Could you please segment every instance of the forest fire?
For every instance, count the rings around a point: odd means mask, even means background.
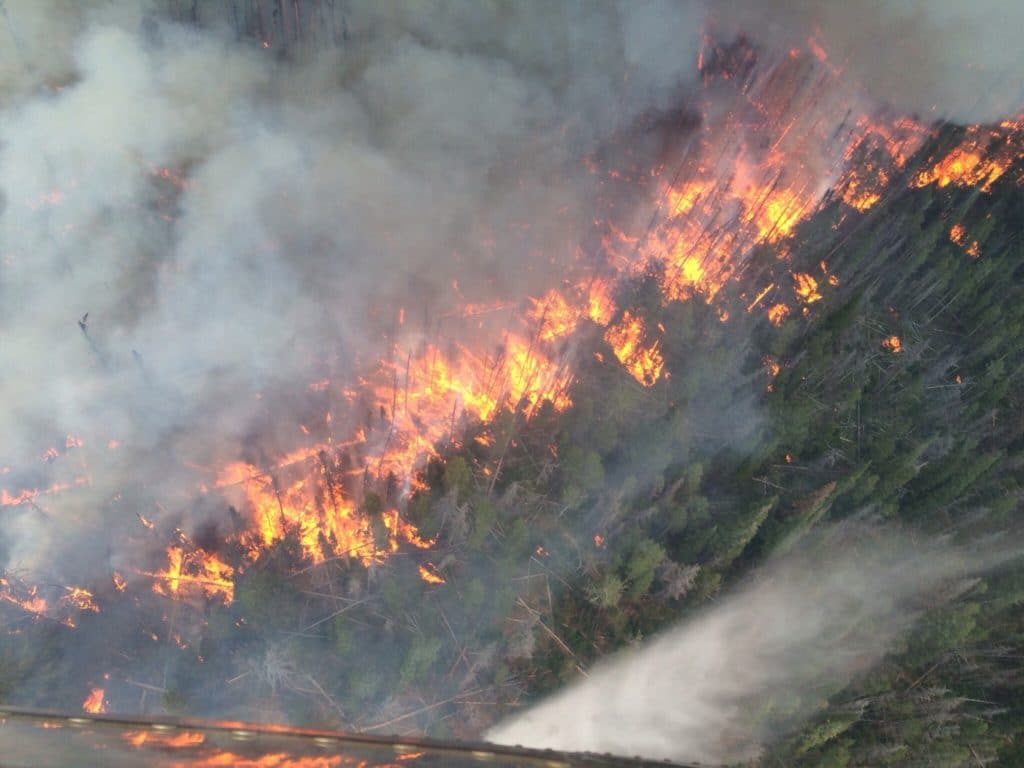
[[[424,565],[419,565],[418,570],[421,578],[428,584],[441,584],[445,583],[445,579],[429,568]]]
[[[930,131],[912,120],[862,116],[849,123],[837,109],[838,125],[827,128],[818,117],[832,106],[822,102],[823,89],[839,77],[816,44],[767,66],[772,76],[743,91],[732,111],[703,123],[692,149],[683,155],[671,180],[661,183],[656,211],[645,231],[635,233],[612,221],[602,222],[603,261],[581,266],[582,274],[526,301],[517,315],[515,299],[480,305],[465,300],[456,282],[452,289],[463,307],[450,314],[468,321],[503,314],[511,317],[493,346],[461,340],[443,347],[433,343],[393,343],[374,369],[341,390],[349,405],[364,407],[376,416],[342,439],[322,441],[280,458],[270,470],[245,461],[227,463],[211,485],[245,511],[250,525],[238,537],[249,561],[294,533],[305,558],[316,564],[338,555],[367,564],[381,561],[403,545],[422,546],[413,526],[402,522],[397,508],[421,487],[417,474],[427,461],[458,443],[458,434],[467,422],[489,423],[502,410],[520,408],[527,419],[545,402],[559,412],[571,406],[572,368],[556,345],[578,333],[583,319],[598,327],[625,372],[646,388],[663,376],[665,340],[654,334],[636,308],[615,306],[613,286],[657,268],[663,304],[699,298],[712,304],[726,283],[742,278],[747,255],[759,244],[778,245],[786,241],[834,189],[852,210],[862,214],[872,207]],[[172,546],[166,570],[151,574],[161,594],[177,595],[187,583],[204,594],[230,600],[231,566]],[[737,74],[729,68],[752,59],[740,51],[712,51],[701,65],[706,85]],[[792,308],[775,297],[776,282],[754,288],[747,312],[761,305],[769,324],[782,325]],[[823,299],[823,288],[838,285],[838,277],[826,274],[825,286],[807,272],[792,272],[794,296],[805,308]],[[360,501],[371,486],[382,487],[387,507],[396,510],[384,517],[386,534],[383,541]],[[326,379],[309,386],[311,392],[329,394],[338,387]],[[407,327],[406,310],[400,308],[397,326]],[[728,323],[729,311],[722,305],[718,316]],[[438,578],[421,568],[423,580]],[[333,433],[330,412],[323,421]]]
[[[798,273],[793,274],[794,283],[795,285],[794,289],[797,296],[806,304],[810,304],[821,299],[822,297],[818,290],[818,283],[816,279],[807,273]]]
[[[951,184],[976,187],[983,192],[989,192],[994,184],[1015,162],[1024,156],[1024,118],[1013,121],[1004,121],[994,128],[975,126],[968,127],[960,144],[943,157],[934,162],[933,167],[920,171],[912,183],[919,188],[933,184],[941,188]]]
[[[228,461],[202,489],[216,491],[243,511],[248,524],[234,535],[248,563],[291,534],[297,537],[304,558],[316,564],[338,555],[365,564],[382,561],[402,546],[431,547],[399,513],[402,503],[422,487],[417,471],[454,444],[466,422],[489,423],[501,410],[521,408],[527,419],[545,402],[559,412],[571,406],[572,363],[556,346],[579,332],[583,320],[598,328],[625,372],[644,387],[651,387],[663,376],[665,343],[635,308],[615,305],[615,285],[657,269],[663,304],[698,298],[712,304],[728,282],[742,279],[747,257],[758,244],[781,245],[832,195],[859,215],[871,210],[931,131],[911,119],[862,115],[852,119],[822,94],[841,77],[816,41],[794,49],[778,61],[762,63],[770,76],[742,87],[731,111],[704,120],[670,180],[659,182],[655,214],[644,231],[636,232],[613,220],[599,221],[604,258],[581,266],[581,274],[527,301],[519,315],[515,298],[490,305],[468,303],[455,283],[452,288],[462,307],[451,314],[469,321],[502,313],[511,317],[493,346],[464,340],[442,347],[432,342],[393,343],[374,368],[344,387],[324,378],[307,386],[317,396],[341,391],[349,406],[366,408],[377,417],[335,440],[331,411],[322,418],[329,436],[281,456],[268,467],[245,461]],[[959,146],[911,179],[913,185],[962,183],[988,189],[1021,151],[1020,124],[1007,122],[994,129],[969,128]],[[147,572],[157,593],[171,597],[195,596],[231,602],[236,566],[197,547],[179,543],[168,547],[166,568]],[[701,71],[707,88],[720,79],[735,83],[750,75],[754,54],[743,47],[702,52]],[[750,289],[747,313],[760,309],[769,323],[778,327],[793,314],[774,281]],[[806,310],[839,280],[826,272],[822,283],[808,272],[791,272],[795,300]],[[372,486],[382,487],[386,508],[383,540],[360,501]],[[65,482],[48,489],[1,490],[3,505],[20,505],[70,488]],[[155,173],[180,193],[190,188],[186,175],[164,168]],[[82,590],[63,597],[80,610],[96,610],[89,593]],[[963,226],[957,224],[949,237],[975,257],[978,244],[965,242]],[[31,595],[18,601],[28,610],[45,611],[45,601]],[[81,449],[86,439],[68,433],[63,449]],[[439,576],[420,567],[421,578],[434,584]],[[406,310],[398,309],[398,328],[406,328]],[[831,126],[820,118],[832,111],[838,116]],[[124,579],[115,573],[115,590],[124,591]],[[718,317],[728,323],[728,307],[721,305]],[[137,513],[143,525],[153,530],[153,521]],[[899,351],[898,342],[885,341],[887,350]],[[63,198],[51,195],[55,207]]]
[[[220,768],[230,766],[237,766],[241,768],[336,768],[348,762],[344,757],[335,755],[304,757],[294,757],[284,753],[270,753],[255,757],[250,757],[232,752],[219,750],[212,754],[190,761],[189,765],[195,768]]]
[[[957,223],[951,229],[949,235],[950,241],[964,249],[964,250],[971,258],[976,259],[980,257],[980,246],[977,240],[972,239],[968,242],[965,226],[961,223]]]
[[[293,531],[298,534],[304,554],[315,562],[321,562],[330,551],[348,555],[367,563],[374,559],[373,537],[367,520],[358,518],[354,504],[344,498],[341,483],[329,474],[330,466],[322,464],[320,477],[298,479],[282,488],[270,475],[249,464],[236,463],[226,466],[217,481],[217,488],[238,488],[243,492],[245,502],[251,510],[256,528],[248,542],[253,548],[269,547]],[[315,489],[309,486],[319,478],[323,483]],[[293,461],[282,465],[286,467],[297,463]],[[325,552],[325,545],[331,549]]]
[[[125,511],[134,558],[112,559],[100,585],[41,589],[0,578],[0,602],[24,624],[90,622],[102,605],[104,621],[114,600],[160,606],[144,643],[185,657],[203,646],[180,625],[157,633],[156,624],[200,608],[216,613],[260,603],[247,575],[286,561],[288,578],[311,573],[295,594],[344,606],[360,604],[387,562],[402,566],[410,582],[431,598],[468,585],[461,583],[451,540],[476,534],[462,490],[475,484],[491,497],[523,433],[585,400],[575,378],[585,359],[638,398],[674,400],[672,364],[687,354],[666,317],[686,302],[726,325],[783,336],[825,311],[841,283],[828,250],[802,264],[798,245],[871,218],[894,191],[968,185],[986,193],[1024,154],[1024,121],[967,129],[954,147],[942,129],[873,109],[852,94],[820,44],[810,40],[774,61],[745,44],[702,52],[700,73],[706,92],[656,163],[627,176],[612,160],[585,159],[591,179],[617,189],[590,218],[582,241],[569,245],[566,269],[530,278],[529,288],[494,285],[481,297],[453,280],[421,307],[416,287],[381,304],[379,337],[367,338],[349,367],[310,367],[279,400],[291,397],[300,404],[284,418],[268,404],[260,426],[173,477],[184,481],[172,503],[165,488],[154,492],[172,511],[147,501]],[[92,434],[70,424],[32,450],[28,463],[67,472],[48,485],[35,472],[0,488],[0,505],[42,515],[74,490],[93,487],[89,473],[102,471],[94,457],[103,447],[122,456],[134,450],[126,433]],[[779,397],[798,364],[786,353],[773,352],[748,369],[759,398],[776,388]],[[351,596],[319,591],[317,581],[346,567],[366,567],[366,584],[352,584]],[[185,170],[160,169],[152,175],[175,202],[201,188]],[[949,228],[948,240],[978,259],[982,226],[969,216]],[[159,735],[139,731],[126,737],[132,745],[203,746],[202,734]],[[415,505],[434,493],[444,512],[421,528]],[[557,477],[571,462],[566,451],[552,439],[547,472]],[[945,136],[944,153],[908,165],[927,140]],[[33,201],[34,210],[59,211],[68,197],[59,190]],[[106,711],[105,689],[93,688],[81,705],[87,713]],[[342,634],[346,627],[302,614],[305,625]],[[612,532],[591,536],[597,555],[613,551]],[[893,334],[879,343],[892,356],[904,351],[902,339]],[[788,445],[783,461],[795,472],[804,455]],[[466,461],[461,474],[444,465],[453,453]],[[152,385],[139,355],[132,373]],[[245,618],[235,614],[226,624],[245,634]],[[537,546],[535,555],[554,562],[558,552]],[[95,352],[85,316],[78,326]],[[148,686],[173,703],[164,684]],[[587,465],[595,477],[603,470],[599,459]],[[142,590],[121,575],[144,577]],[[516,535],[509,523],[500,538]],[[270,690],[280,682],[267,673]]]
[[[767,318],[774,326],[780,326],[790,313],[790,309],[786,304],[778,303],[771,306],[767,312]]]

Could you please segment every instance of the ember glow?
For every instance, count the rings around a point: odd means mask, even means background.
[[[100,611],[91,592],[79,587],[64,587],[66,593],[61,600],[72,606],[79,611],[91,612],[96,613]]]
[[[153,731],[130,731],[123,734],[122,738],[134,747],[164,747],[174,749],[192,748],[202,746],[206,740],[205,734],[192,731],[173,732]]]
[[[25,587],[19,584],[21,594],[16,594],[9,577],[0,577],[0,601],[13,605],[30,614],[37,615],[43,615],[47,610],[47,601],[39,596],[35,586]]]
[[[107,712],[107,706],[104,689],[100,688],[92,688],[82,703],[82,708],[84,712],[92,714],[101,714]]]
[[[900,353],[902,349],[902,343],[900,337],[893,335],[882,340],[882,347],[894,354]]]

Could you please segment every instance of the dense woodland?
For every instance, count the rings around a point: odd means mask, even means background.
[[[489,425],[477,425],[423,470],[427,489],[411,497],[403,513],[436,547],[398,551],[380,566],[338,559],[309,568],[294,541],[286,538],[238,578],[232,604],[188,605],[142,596],[129,609],[112,602],[71,629],[52,622],[22,622],[0,638],[0,702],[60,707],[72,681],[85,691],[109,656],[108,637],[119,636],[126,669],[158,669],[159,679],[109,686],[115,709],[274,719],[335,728],[473,738],[506,714],[576,678],[602,656],[696,613],[771,556],[828,523],[857,518],[980,549],[1018,542],[1024,433],[1024,195],[1016,169],[985,190],[955,186],[914,188],[894,178],[884,199],[863,215],[834,200],[798,228],[783,261],[772,246],[759,246],[742,279],[722,290],[713,305],[700,300],[663,305],[656,272],[620,288],[619,307],[665,328],[666,377],[645,389],[616,364],[596,327],[576,334],[577,373],[569,411],[506,409]],[[961,589],[933,596],[918,623],[875,668],[840,690],[825,691],[812,721],[790,723],[785,689],[760,714],[783,734],[762,759],[766,766],[1011,765],[1024,764],[1024,611],[1024,562],[1010,558]],[[774,327],[739,295],[751,285],[789,281],[792,270],[822,275],[822,261],[839,285],[822,280],[822,298]],[[384,483],[361,502],[386,539],[382,516],[394,490]],[[956,145],[959,129],[949,126],[921,153],[932,154]],[[948,234],[959,222],[981,253],[973,259]],[[417,568],[428,559],[445,584],[425,584]],[[172,634],[176,627],[189,642],[151,644],[149,633]],[[896,335],[899,352],[882,343]]]

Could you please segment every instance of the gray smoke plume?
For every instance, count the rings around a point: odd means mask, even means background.
[[[830,694],[878,660],[901,632],[909,627],[941,582],[964,574],[969,559],[947,548],[923,550],[898,535],[870,536],[853,526],[815,537],[797,552],[767,564],[736,590],[693,619],[667,631],[638,648],[625,651],[596,665],[585,678],[489,731],[486,737],[497,743],[726,765],[752,758],[786,726],[792,726],[824,704]]]
[[[137,513],[177,521],[194,512],[196,485],[224,462],[287,450],[309,408],[298,393],[325,377],[342,388],[382,354],[399,306],[418,319],[399,341],[409,348],[421,337],[446,337],[438,322],[456,301],[522,300],[557,283],[589,230],[602,179],[588,172],[583,158],[600,146],[655,153],[630,131],[646,115],[691,106],[704,27],[780,49],[814,34],[834,62],[880,101],[930,116],[980,120],[1009,115],[1021,107],[1018,47],[1006,44],[1024,11],[1010,2],[807,3],[791,0],[743,4],[625,0],[585,1],[334,2],[329,19],[305,25],[263,13],[274,4],[161,0],[0,0],[0,473],[0,489],[9,492],[64,484],[74,491],[2,508],[0,562],[58,582],[80,582],[120,567],[128,574],[152,567],[152,554],[118,546],[138,525]],[[903,604],[941,568],[915,558],[865,571],[841,558],[823,584],[809,583],[801,566],[778,566],[771,582],[758,582],[696,624],[613,666],[694,687],[691,695],[663,689],[680,706],[660,714],[650,740],[609,744],[600,733],[574,732],[564,745],[690,756],[735,754],[685,734],[730,724],[742,693],[787,683],[796,650],[828,669],[830,631],[849,630],[848,614],[878,623],[882,643],[900,629]],[[267,42],[239,35],[241,7],[256,8]],[[883,646],[857,634],[856,648],[875,658]],[[880,606],[862,596],[884,586],[893,603]],[[683,742],[667,744],[664,725],[679,726]],[[813,600],[844,599],[850,613]],[[583,711],[594,703],[567,692]],[[596,674],[583,692],[604,685]]]
[[[629,126],[639,113],[676,103],[693,75],[701,16],[695,6],[658,3],[508,4],[347,3],[342,44],[297,46],[283,62],[279,46],[235,41],[225,3],[199,3],[201,26],[175,24],[165,18],[169,3],[8,1],[1,19],[0,218],[0,384],[3,482],[11,490],[78,484],[76,492],[7,511],[4,534],[11,564],[77,578],[97,565],[95,548],[82,545],[93,530],[109,543],[136,518],[109,508],[130,481],[154,498],[186,497],[197,485],[193,470],[240,457],[257,430],[266,452],[289,443],[301,407],[287,394],[328,376],[341,385],[381,355],[399,305],[428,320],[406,340],[410,347],[463,295],[476,302],[522,299],[564,271],[590,220],[597,181],[581,161],[599,142]],[[84,446],[44,463],[37,457],[70,437]]]
[[[830,64],[842,70],[844,78],[860,87],[877,100],[918,116],[925,121],[944,119],[968,123],[995,121],[1017,115],[1024,107],[1024,56],[1020,48],[1018,31],[1024,23],[1024,5],[1010,0],[978,0],[972,3],[955,0],[859,0],[844,2],[816,0],[747,0],[737,3],[713,3],[712,14],[724,28],[781,46],[802,45],[813,37],[827,56]]]
[[[1021,104],[1015,47],[996,44],[1015,28],[1006,15],[1023,13],[1015,4],[896,3],[810,4],[796,0],[742,5],[662,2],[542,3],[347,2],[330,18],[331,31],[303,45],[301,36],[322,26],[267,27],[271,48],[235,40],[239,4],[104,0],[69,4],[51,0],[6,0],[0,29],[0,205],[0,351],[4,484],[13,490],[63,483],[82,486],[59,506],[60,524],[21,507],[4,528],[11,561],[29,568],[55,562],[62,548],[94,561],[77,535],[102,528],[108,538],[118,531],[103,511],[130,478],[155,495],[195,483],[180,467],[207,467],[238,456],[256,428],[271,451],[277,430],[293,428],[278,393],[327,376],[344,382],[377,356],[397,305],[432,319],[458,296],[521,301],[571,264],[592,214],[599,183],[581,161],[595,147],[626,132],[640,115],[686,105],[693,90],[704,22],[727,36],[740,31],[777,48],[812,34],[879,99],[931,114],[981,119],[1009,113]],[[42,463],[35,458],[72,436],[86,443],[77,454]],[[985,95],[971,110],[957,95]]]

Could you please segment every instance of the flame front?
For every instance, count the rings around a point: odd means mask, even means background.
[[[300,384],[302,394],[337,406],[342,398],[349,412],[327,411],[294,427],[297,443],[278,451],[259,445],[207,470],[196,485],[235,504],[244,522],[215,553],[196,546],[182,533],[166,551],[166,568],[146,573],[158,595],[232,602],[235,575],[276,544],[294,536],[306,561],[317,564],[338,556],[370,566],[402,548],[428,549],[435,545],[400,516],[406,500],[424,485],[416,473],[429,461],[458,446],[467,426],[487,425],[504,412],[529,420],[545,406],[560,412],[572,406],[573,347],[578,339],[605,341],[626,373],[646,389],[667,377],[665,355],[676,350],[645,308],[628,303],[630,282],[643,277],[659,289],[655,302],[701,301],[713,306],[721,322],[730,322],[730,284],[743,300],[734,306],[775,326],[812,313],[840,281],[821,264],[821,274],[793,269],[789,254],[807,234],[800,226],[815,212],[832,205],[838,220],[869,215],[897,182],[912,187],[971,185],[986,193],[1024,154],[1024,121],[1007,121],[995,127],[970,127],[915,172],[906,165],[928,138],[954,136],[911,119],[856,112],[860,98],[839,82],[840,73],[818,42],[811,40],[774,60],[752,48],[702,50],[698,71],[708,91],[702,118],[685,145],[659,167],[641,170],[642,215],[597,216],[591,237],[602,246],[584,257],[582,240],[573,266],[532,296],[498,296],[470,303],[454,281],[443,330],[415,329],[404,308],[395,307],[391,331],[380,337],[381,358],[361,362],[348,380],[338,383],[319,371]],[[90,591],[71,586],[48,602],[35,591],[0,581],[0,600],[38,617],[53,611],[97,612],[99,608]],[[0,489],[0,506],[35,506],[90,479],[66,479],[46,488]],[[55,464],[70,452],[86,452],[97,445],[120,448],[119,440],[67,434],[32,460]],[[757,249],[774,254],[780,268],[769,281],[754,276],[736,289]],[[955,223],[948,237],[974,259],[981,255],[965,223]],[[179,171],[153,167],[151,175],[180,192],[192,183]],[[59,188],[28,202],[30,210],[63,205]],[[420,565],[420,577],[431,584],[445,581],[433,568]],[[493,447],[494,431],[482,431],[474,437],[481,450]],[[900,337],[890,336],[881,345],[894,355],[902,351]],[[140,524],[157,536],[160,523],[137,512]],[[765,359],[764,369],[770,380],[780,373],[780,363]],[[125,579],[117,572],[111,578],[116,592],[126,591]],[[732,88],[733,101],[723,106],[720,88]],[[610,355],[591,350],[601,364],[615,365]],[[501,469],[482,465],[480,475],[493,478]],[[604,166],[588,157],[588,170],[598,175]],[[604,169],[606,182],[621,176],[617,169]],[[759,74],[748,78],[743,67],[755,63]]]
[[[930,167],[918,173],[914,180],[914,186],[922,187],[934,184],[941,188],[950,185],[978,187],[982,192],[989,192],[996,181],[1018,160],[1024,157],[1024,120],[1003,121],[998,127],[992,128],[969,126],[961,143]]]

